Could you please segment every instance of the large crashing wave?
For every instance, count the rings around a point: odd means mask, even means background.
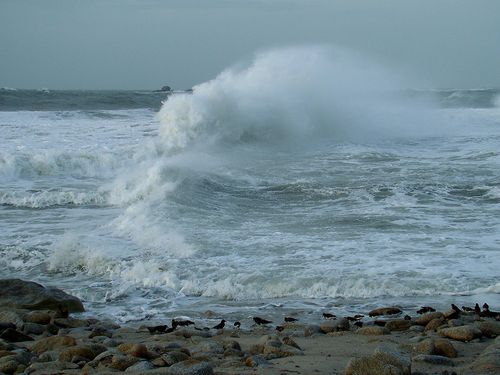
[[[431,128],[431,117],[424,117],[424,107],[403,97],[399,91],[407,84],[384,69],[346,51],[322,47],[304,47],[270,51],[258,54],[250,65],[234,67],[223,72],[215,79],[194,87],[193,94],[175,95],[165,102],[158,115],[161,122],[160,137],[164,147],[168,150],[179,150],[193,143],[209,143],[223,141],[231,143],[252,140],[264,140],[271,143],[302,140],[306,137],[314,139],[329,137],[340,140],[347,138],[384,137],[390,135],[417,134],[427,128]]]
[[[249,64],[239,65],[224,71],[214,79],[194,87],[193,94],[174,94],[163,105],[158,114],[160,125],[158,139],[148,144],[136,156],[136,166],[127,168],[110,187],[109,203],[126,208],[114,223],[120,234],[140,245],[164,250],[165,256],[181,257],[194,255],[195,249],[184,241],[173,221],[161,216],[168,211],[166,203],[184,181],[216,172],[225,163],[248,165],[255,155],[249,153],[284,145],[300,149],[320,141],[334,142],[348,139],[365,140],[419,133],[432,123],[429,107],[401,96],[401,89],[409,84],[381,67],[347,51],[324,47],[303,47],[274,50],[260,53]]]

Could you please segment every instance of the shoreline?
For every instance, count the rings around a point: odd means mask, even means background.
[[[500,315],[494,313],[500,306],[480,307],[480,311],[463,311],[462,306],[445,311],[407,311],[391,306],[376,310],[358,312],[364,316],[350,316],[322,317],[315,322],[309,317],[293,315],[289,322],[279,321],[262,325],[252,324],[248,317],[241,316],[242,327],[235,327],[233,318],[221,329],[206,327],[199,321],[184,326],[182,322],[170,332],[172,321],[168,319],[161,323],[167,327],[156,327],[146,321],[120,325],[112,321],[84,317],[76,298],[54,288],[44,288],[38,284],[10,279],[0,281],[0,373],[53,374],[100,374],[123,371],[134,374],[152,373],[169,374],[368,374],[500,374]],[[219,316],[206,316],[208,322]]]

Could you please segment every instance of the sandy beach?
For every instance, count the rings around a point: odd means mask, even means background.
[[[316,324],[301,323],[301,316],[287,317],[288,322],[274,322],[260,325],[242,317],[240,328],[227,321],[221,329],[204,326],[187,318],[165,319],[164,325],[156,326],[147,321],[128,326],[120,326],[114,322],[82,317],[83,304],[76,298],[54,288],[45,288],[39,284],[13,279],[0,281],[0,374],[103,374],[123,371],[134,374],[323,374],[498,374],[500,370],[500,317],[487,305],[478,310],[454,307],[447,311],[433,311],[429,305],[418,312],[404,311],[395,306],[385,307],[350,317],[330,316],[319,318]]]

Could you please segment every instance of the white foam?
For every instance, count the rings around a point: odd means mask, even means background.
[[[107,203],[107,199],[106,194],[92,191],[91,192],[67,191],[50,191],[46,190],[32,193],[26,192],[0,192],[0,205],[5,205],[17,207],[32,208],[45,208],[53,206],[59,206],[74,205],[78,206],[87,205],[102,205]]]
[[[420,134],[434,126],[426,107],[408,101],[393,94],[402,87],[400,81],[381,67],[367,63],[359,57],[345,51],[320,47],[305,47],[276,50],[259,54],[251,64],[243,69],[239,67],[226,70],[213,80],[194,87],[193,94],[174,95],[165,102],[158,115],[161,122],[160,137],[166,150],[179,150],[194,142],[227,141],[231,143],[254,138],[272,143],[299,140],[303,143],[309,138],[333,137],[334,139],[378,137],[385,137],[410,133]]]

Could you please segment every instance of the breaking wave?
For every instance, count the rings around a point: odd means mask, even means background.
[[[371,138],[423,133],[435,127],[434,119],[430,116],[427,105],[398,94],[404,83],[381,67],[367,63],[361,58],[345,51],[321,47],[305,47],[271,51],[258,54],[250,65],[234,67],[223,72],[213,80],[194,87],[194,93],[175,95],[165,102],[158,115],[161,123],[160,138],[166,151],[182,149],[191,144],[224,142],[229,144],[256,141],[264,141],[274,144],[289,141],[303,144],[309,139],[317,140],[327,137],[340,141],[351,138],[364,140]]]

